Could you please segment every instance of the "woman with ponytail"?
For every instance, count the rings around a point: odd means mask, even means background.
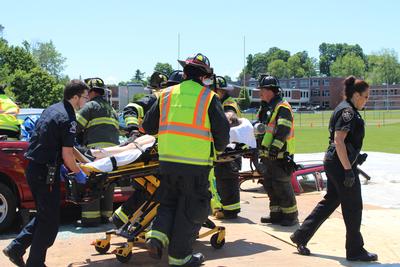
[[[350,76],[344,80],[344,93],[345,99],[337,106],[332,115],[329,124],[329,145],[324,160],[324,165],[327,177],[327,192],[323,200],[319,202],[312,212],[305,220],[299,229],[291,236],[291,240],[296,244],[298,250],[301,255],[309,255],[310,251],[306,246],[309,241],[323,222],[341,205],[342,213],[346,228],[346,259],[350,261],[377,261],[377,255],[364,249],[363,239],[360,230],[363,204],[361,194],[361,187],[357,167],[365,161],[367,154],[359,154],[362,147],[365,131],[363,119],[358,111],[364,108],[369,96],[369,84],[362,80],[357,79],[353,76]]]

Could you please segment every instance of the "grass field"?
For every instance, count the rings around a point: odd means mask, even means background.
[[[364,140],[363,151],[372,151],[392,153],[400,153],[400,110],[396,110],[394,111],[366,111],[361,113],[366,123],[366,136]],[[328,123],[332,111],[323,111],[325,112],[313,113],[295,113],[295,126],[296,148],[296,153],[304,153],[323,152],[327,148],[328,142]],[[251,114],[246,114],[246,117],[250,119],[255,118],[255,115]]]

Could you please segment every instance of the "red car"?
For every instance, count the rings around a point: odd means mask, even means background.
[[[19,211],[28,209],[35,209],[35,204],[25,176],[25,169],[29,161],[23,157],[26,151],[29,143],[25,141],[0,141],[0,231],[6,229],[14,222]],[[128,190],[123,190],[116,188],[114,196],[114,202],[123,202],[127,200],[132,191]],[[44,109],[34,109],[24,110],[22,109],[19,116],[22,120],[29,115],[40,114]],[[62,183],[62,206],[65,205],[64,185]]]

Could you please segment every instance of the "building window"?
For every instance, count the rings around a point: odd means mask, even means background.
[[[329,107],[330,105],[329,106],[329,101],[324,101],[322,105],[325,107]]]
[[[295,81],[290,81],[290,86],[291,88],[295,88],[297,84],[297,82]]]
[[[311,92],[312,96],[320,96],[320,91],[318,90],[312,90]]]
[[[316,79],[312,81],[312,86],[316,87],[314,86],[320,86],[320,80],[316,80]]]
[[[324,90],[323,92],[323,96],[330,96],[330,91],[328,90]]]
[[[330,83],[329,79],[324,79],[323,82],[324,87],[325,86],[329,86],[330,84]]]
[[[300,80],[300,87],[303,88],[308,88],[309,86],[309,80]]]

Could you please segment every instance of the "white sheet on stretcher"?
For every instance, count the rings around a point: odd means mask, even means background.
[[[240,118],[239,121],[242,122],[238,126],[230,128],[230,143],[243,143],[249,146],[249,147],[256,148],[256,139],[255,139],[253,126],[249,120],[245,118]]]
[[[114,157],[117,163],[117,166],[123,166],[131,163],[138,159],[142,154],[141,150],[137,149],[132,149],[114,155],[113,157]],[[106,157],[86,164],[84,165],[92,167],[95,169],[102,172],[109,172],[113,170],[113,166],[110,157]],[[142,150],[145,150],[150,147],[153,146],[155,141],[152,142],[141,146]]]

